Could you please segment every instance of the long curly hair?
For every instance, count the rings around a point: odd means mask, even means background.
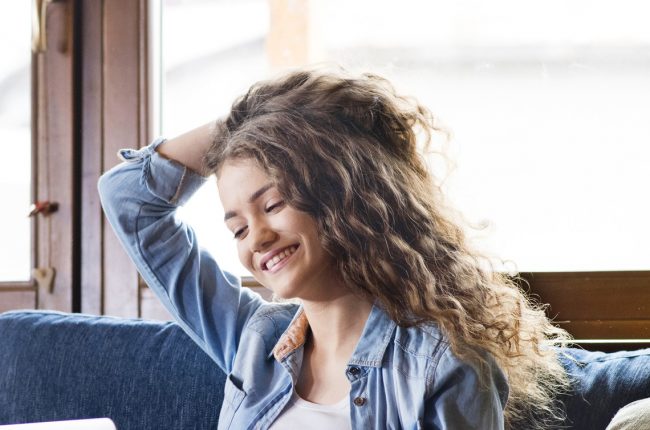
[[[483,257],[469,246],[462,227],[445,204],[443,195],[423,156],[428,150],[434,132],[442,131],[429,111],[413,99],[398,95],[388,81],[376,75],[351,76],[342,71],[330,72],[299,70],[277,79],[257,83],[235,101],[228,116],[217,122],[213,143],[205,159],[205,166],[215,174],[228,159],[253,159],[267,172],[288,204],[311,215],[318,223],[322,246],[332,256],[345,282],[355,291],[373,301],[377,299],[391,318],[401,326],[435,323],[441,328],[456,355],[482,369],[486,365],[484,351],[490,352],[507,376],[511,391],[505,412],[506,428],[547,429],[563,418],[557,395],[568,387],[568,379],[552,345],[569,339],[566,332],[552,325],[540,307],[531,302],[512,279],[493,270]]]

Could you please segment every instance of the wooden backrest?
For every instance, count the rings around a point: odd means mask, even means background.
[[[578,344],[587,349],[612,350],[631,349],[642,347],[650,347],[650,271],[631,271],[627,272],[521,273],[521,277],[529,284],[523,285],[524,289],[540,302],[549,304],[547,315],[574,336]]]

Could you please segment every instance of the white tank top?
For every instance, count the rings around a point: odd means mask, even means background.
[[[351,424],[349,400],[349,395],[335,404],[325,405],[313,403],[300,398],[294,389],[292,397],[279,416],[270,426],[268,430],[294,430],[299,429],[322,430],[351,430]]]

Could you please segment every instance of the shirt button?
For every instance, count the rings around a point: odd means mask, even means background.
[[[349,371],[350,375],[355,376],[359,375],[361,371],[359,367],[350,367]]]
[[[366,401],[366,398],[362,397],[356,397],[353,402],[354,402],[355,405],[360,407],[361,406],[365,405]]]

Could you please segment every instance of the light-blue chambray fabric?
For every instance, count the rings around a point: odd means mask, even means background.
[[[279,361],[273,355],[273,348],[299,311],[299,305],[269,303],[241,285],[237,277],[222,271],[211,255],[200,248],[193,230],[177,218],[175,213],[178,206],[184,204],[206,179],[159,155],[154,149],[165,140],[159,139],[141,150],[123,150],[119,153],[125,161],[102,176],[99,187],[102,203],[107,217],[142,276],[187,333],[227,374],[218,429],[267,429],[289,401],[300,370],[303,350],[301,345]],[[487,389],[480,388],[477,370],[453,355],[443,335],[434,324],[418,328],[403,328],[396,325],[379,306],[374,306],[355,350],[348,364],[346,375],[351,384],[350,400],[351,420],[353,429],[475,429],[486,430],[503,428],[503,412],[508,394],[508,386],[504,374],[488,356],[490,366],[485,375]]]
[[[120,155],[124,162],[103,175],[98,184],[105,213],[123,245],[145,280],[187,333],[227,374],[219,425],[220,429],[267,429],[289,401],[300,370],[303,350],[301,345],[278,362],[271,351],[300,309],[298,305],[269,303],[253,292],[242,287],[237,277],[222,271],[211,255],[200,248],[194,231],[176,217],[176,208],[187,201],[206,179],[186,168],[159,155],[154,149],[165,140],[159,139],[139,150],[121,150]],[[503,429],[503,412],[508,394],[506,377],[489,356],[485,377],[487,388],[480,388],[476,370],[453,354],[443,336],[435,325],[418,328],[399,328],[379,306],[374,306],[355,351],[350,359],[346,374],[351,384],[350,399],[352,428],[401,429]]]

